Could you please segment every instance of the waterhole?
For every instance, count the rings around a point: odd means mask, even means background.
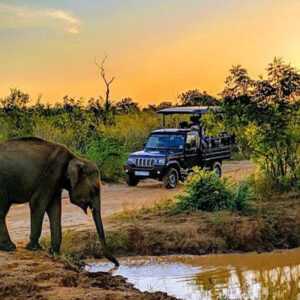
[[[300,247],[296,250],[258,254],[253,253],[249,254],[233,254],[217,255],[195,256],[184,255],[184,256],[175,255],[155,257],[130,257],[119,259],[121,266],[117,269],[111,269],[113,265],[103,260],[87,262],[86,269],[91,272],[102,271],[108,272],[111,271],[113,275],[120,275],[124,277],[137,288],[142,291],[147,291],[151,292],[160,291],[165,292],[181,299],[189,299],[193,300],[204,299],[206,300],[215,299],[284,299],[288,300],[295,299],[300,299]]]

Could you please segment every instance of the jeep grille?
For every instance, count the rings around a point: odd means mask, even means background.
[[[155,164],[155,159],[153,158],[136,158],[135,163],[136,166],[141,167],[153,167]]]

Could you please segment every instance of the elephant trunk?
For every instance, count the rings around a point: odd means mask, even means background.
[[[107,247],[105,236],[104,232],[103,225],[101,217],[100,208],[100,201],[96,201],[98,202],[98,205],[92,205],[91,210],[92,208],[92,211],[93,217],[98,234],[100,240],[102,245],[102,249],[105,257],[109,260],[115,264],[115,266],[119,266],[119,262],[112,256]]]

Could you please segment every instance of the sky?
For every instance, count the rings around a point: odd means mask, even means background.
[[[175,101],[180,93],[189,89],[198,89],[216,95],[222,90],[225,78],[232,65],[240,64],[248,69],[251,76],[255,77],[263,73],[267,65],[276,56],[282,57],[296,68],[300,68],[300,0],[294,0],[97,0],[12,0],[8,1],[0,0],[0,97],[8,95],[10,88],[17,87],[31,95],[34,100],[41,94],[43,102],[55,102],[61,100],[65,95],[88,98],[104,95],[105,89],[98,70],[94,62],[95,57],[100,62],[106,52],[108,56],[105,66],[108,78],[116,77],[111,86],[111,98],[116,101],[126,97],[131,97],[142,105],[164,101]]]

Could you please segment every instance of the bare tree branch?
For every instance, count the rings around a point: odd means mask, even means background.
[[[106,77],[106,74],[104,65],[107,59],[108,56],[105,52],[104,57],[100,64],[94,57],[94,63],[98,68],[100,72],[100,76],[101,76],[105,84],[106,88],[105,98],[104,103],[104,116],[103,120],[105,124],[106,123],[107,117],[107,115],[109,111],[111,103],[110,102],[110,86],[113,82],[115,78],[116,77],[112,77],[109,81]]]

